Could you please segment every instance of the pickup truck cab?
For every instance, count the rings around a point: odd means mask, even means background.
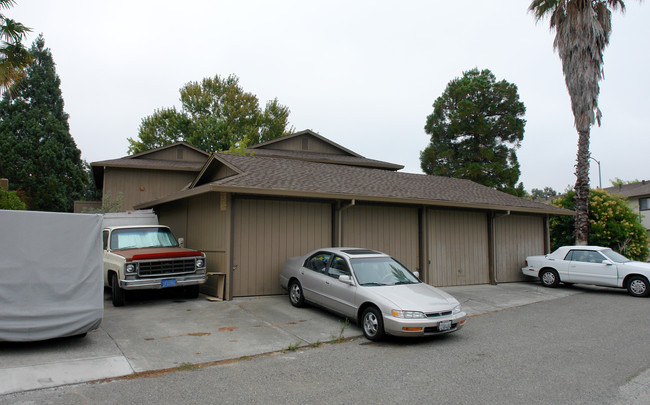
[[[104,285],[112,288],[112,302],[114,306],[123,306],[125,302],[125,290],[173,288],[183,288],[184,295],[188,298],[197,298],[199,293],[199,285],[207,281],[205,254],[200,251],[181,247],[169,228],[161,225],[136,225],[134,226],[116,226],[104,228],[103,235]]]
[[[650,295],[650,287],[648,283],[650,276],[650,263],[631,261],[624,256],[609,248],[596,246],[564,246],[549,254],[542,256],[531,256],[526,258],[525,267],[522,268],[522,273],[528,276],[539,277],[542,285],[546,287],[555,287],[561,282],[568,284],[580,283],[611,287],[626,288],[631,295],[638,297],[644,297]]]

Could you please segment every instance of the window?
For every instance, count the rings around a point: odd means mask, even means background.
[[[602,263],[602,261],[606,259],[599,253],[594,251],[578,250],[572,251],[573,255],[571,260],[575,261],[591,263]]]
[[[639,209],[642,211],[646,210],[650,210],[650,198],[640,198],[639,201]]]
[[[328,271],[328,275],[334,278],[337,278],[341,275],[350,275],[350,272],[346,263],[344,259],[340,257],[336,256],[333,259]]]
[[[317,254],[309,258],[305,263],[304,267],[321,273],[325,273],[326,269],[331,257],[331,253],[317,253]]]

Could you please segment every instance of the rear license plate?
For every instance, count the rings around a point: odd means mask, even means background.
[[[452,325],[451,320],[447,320],[449,321],[443,321],[438,324],[438,330],[441,331],[446,331],[451,329]]]
[[[175,287],[177,286],[177,282],[176,279],[163,279],[162,282],[162,286],[163,288],[168,287]]]

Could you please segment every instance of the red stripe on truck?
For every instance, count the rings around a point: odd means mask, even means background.
[[[202,256],[201,251],[184,251],[182,252],[165,252],[161,253],[139,254],[133,255],[132,260],[142,260],[161,259],[168,258],[189,257],[193,257]]]

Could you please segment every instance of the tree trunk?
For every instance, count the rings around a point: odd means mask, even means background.
[[[578,131],[579,136],[576,168],[575,201],[575,209],[576,213],[575,222],[575,237],[576,245],[587,245],[590,225],[589,220],[588,202],[589,192],[589,139],[590,135],[589,126],[587,129],[582,131]]]

